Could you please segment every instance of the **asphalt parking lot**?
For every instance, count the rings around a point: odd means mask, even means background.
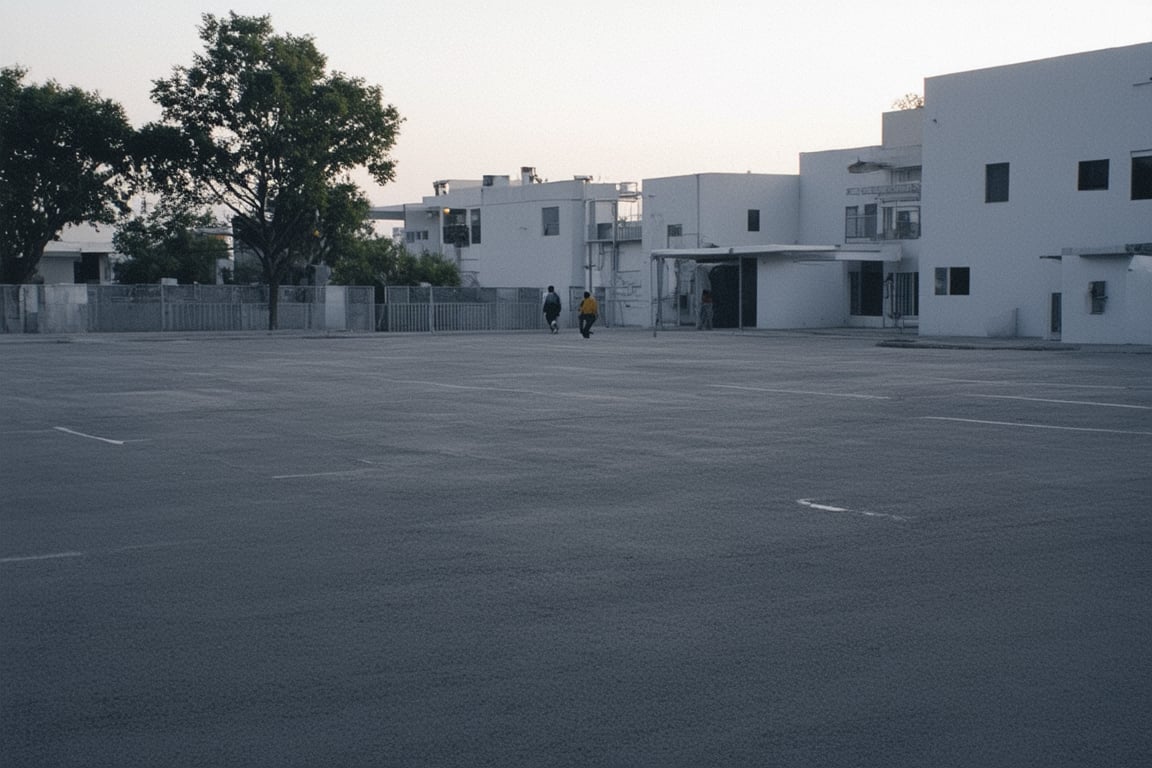
[[[1142,766],[1152,764],[1152,514],[1152,356],[1147,349],[878,346],[876,335],[598,330],[596,334],[365,335],[91,336],[0,341],[0,766],[68,766]]]

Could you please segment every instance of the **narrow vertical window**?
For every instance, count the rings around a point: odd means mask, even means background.
[[[747,227],[749,232],[760,232],[760,210],[756,209],[749,209],[747,212]]]
[[[481,209],[472,209],[470,212],[471,244],[479,244],[481,241]]]
[[[995,163],[986,165],[986,186],[985,203],[1007,202],[1009,198],[1009,163]]]
[[[1152,199],[1152,155],[1132,156],[1131,179],[1131,200],[1137,200]]]
[[[559,207],[551,206],[542,209],[542,232],[544,236],[559,236]]]
[[[1106,281],[1090,281],[1089,291],[1091,305],[1090,314],[1104,314],[1107,298]]]

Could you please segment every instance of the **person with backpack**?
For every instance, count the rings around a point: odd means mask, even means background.
[[[558,333],[558,326],[557,319],[561,312],[562,306],[560,297],[555,292],[554,286],[549,285],[543,304],[543,313],[547,322],[548,326],[553,334]]]

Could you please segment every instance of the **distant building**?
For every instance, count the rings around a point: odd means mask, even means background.
[[[523,287],[557,285],[568,308],[574,306],[572,298],[584,290],[597,290],[603,301],[606,322],[646,325],[650,308],[646,294],[632,312],[627,299],[637,278],[622,277],[646,264],[640,249],[639,197],[635,183],[594,183],[589,176],[560,181],[541,181],[532,167],[522,167],[520,176],[490,175],[478,180],[435,181],[433,193],[418,203],[372,210],[373,219],[402,219],[405,225],[399,235],[409,251],[441,253],[459,266],[464,284],[492,287]]]

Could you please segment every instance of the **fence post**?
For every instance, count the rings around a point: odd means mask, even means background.
[[[435,315],[434,286],[429,286],[429,323],[430,333],[436,333],[435,320]]]

